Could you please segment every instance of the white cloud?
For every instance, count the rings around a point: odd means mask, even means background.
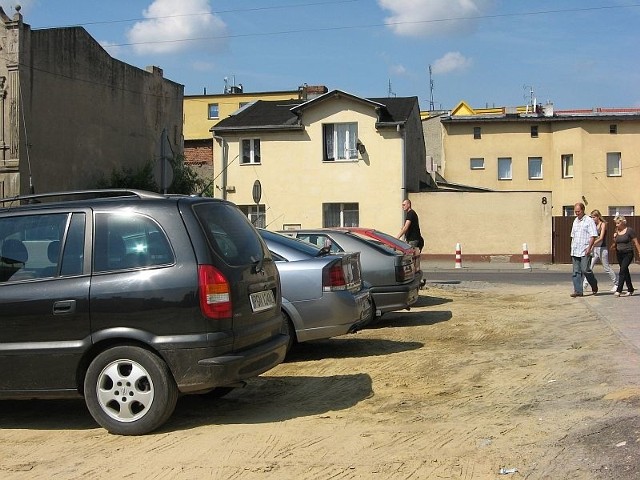
[[[432,66],[432,73],[437,74],[443,74],[460,71],[464,71],[470,67],[472,63],[472,60],[463,56],[460,52],[449,52],[435,61]]]
[[[110,55],[115,58],[119,57],[123,52],[123,48],[117,44],[113,42],[105,41],[99,41],[100,44],[109,54]]]
[[[214,70],[215,66],[215,64],[211,62],[203,61],[194,61],[191,65],[193,69],[193,70],[201,72],[209,72]]]
[[[402,65],[398,64],[394,65],[390,65],[389,69],[392,74],[401,76],[406,74],[407,72],[406,68]]]
[[[217,47],[221,44],[227,43],[225,39],[214,39],[213,37],[226,35],[226,24],[218,17],[211,13],[211,8],[208,0],[154,0],[148,8],[143,11],[143,15],[146,19],[135,24],[127,33],[128,40],[132,43],[133,51],[138,54],[170,54],[194,49],[195,42],[183,40],[202,38],[208,39],[198,43],[199,47],[204,41],[209,49]]]
[[[455,20],[455,19],[481,16],[486,13],[495,0],[378,0],[380,7],[389,11],[391,15],[384,20],[391,30],[398,35],[415,37],[450,33],[455,32],[466,32],[472,29],[475,23],[473,19],[463,20]]]

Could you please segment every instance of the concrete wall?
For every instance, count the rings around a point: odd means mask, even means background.
[[[21,78],[27,134],[30,145],[29,158],[36,192],[92,187],[100,175],[108,177],[113,169],[135,168],[160,157],[160,139],[164,129],[168,135],[170,152],[181,153],[182,138],[182,108],[183,86],[163,78],[161,69],[156,68],[146,71],[112,58],[84,29],[76,27],[33,31],[27,40]],[[21,156],[21,181],[23,193],[28,183],[28,169]]]
[[[4,53],[0,59],[0,101],[2,108],[0,131],[0,194],[6,196],[29,193],[32,184],[36,193],[94,187],[99,178],[108,178],[113,170],[133,169],[160,158],[162,132],[166,131],[169,137],[163,148],[167,156],[182,153],[182,114],[183,86],[163,78],[161,69],[154,67],[146,71],[112,58],[82,27],[32,30],[17,11],[11,19],[0,9],[0,33]]]
[[[523,242],[527,244],[531,262],[539,262],[550,263],[552,255],[552,233],[551,192],[546,191],[528,192],[458,192],[436,191],[435,192],[415,193],[409,195],[413,208],[419,216],[421,231],[426,243],[422,253],[425,259],[451,261],[452,267],[455,263],[455,248],[457,243],[461,244],[463,261],[522,262],[522,250]]]

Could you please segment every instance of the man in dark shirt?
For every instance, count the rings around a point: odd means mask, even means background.
[[[400,232],[396,237],[400,239],[404,236],[407,243],[417,248],[421,251],[424,245],[424,241],[421,235],[418,216],[415,211],[411,207],[411,200],[405,199],[402,203],[402,207],[405,212],[405,222]]]

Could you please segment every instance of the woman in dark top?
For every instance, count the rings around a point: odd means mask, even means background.
[[[629,266],[634,258],[634,245],[640,255],[640,244],[633,228],[627,226],[625,216],[617,215],[614,219],[616,227],[614,234],[614,242],[612,247],[616,248],[617,252],[618,262],[620,266],[620,270],[618,280],[618,288],[614,294],[616,297],[633,295],[635,290],[632,283],[629,270]],[[627,292],[623,294],[622,291],[625,282],[627,287]]]

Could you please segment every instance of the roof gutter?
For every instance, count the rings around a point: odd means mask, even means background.
[[[275,125],[253,126],[224,127],[220,127],[214,126],[209,130],[215,133],[222,132],[232,133],[239,132],[264,131],[298,131],[306,129],[303,125],[296,124],[298,125]]]

